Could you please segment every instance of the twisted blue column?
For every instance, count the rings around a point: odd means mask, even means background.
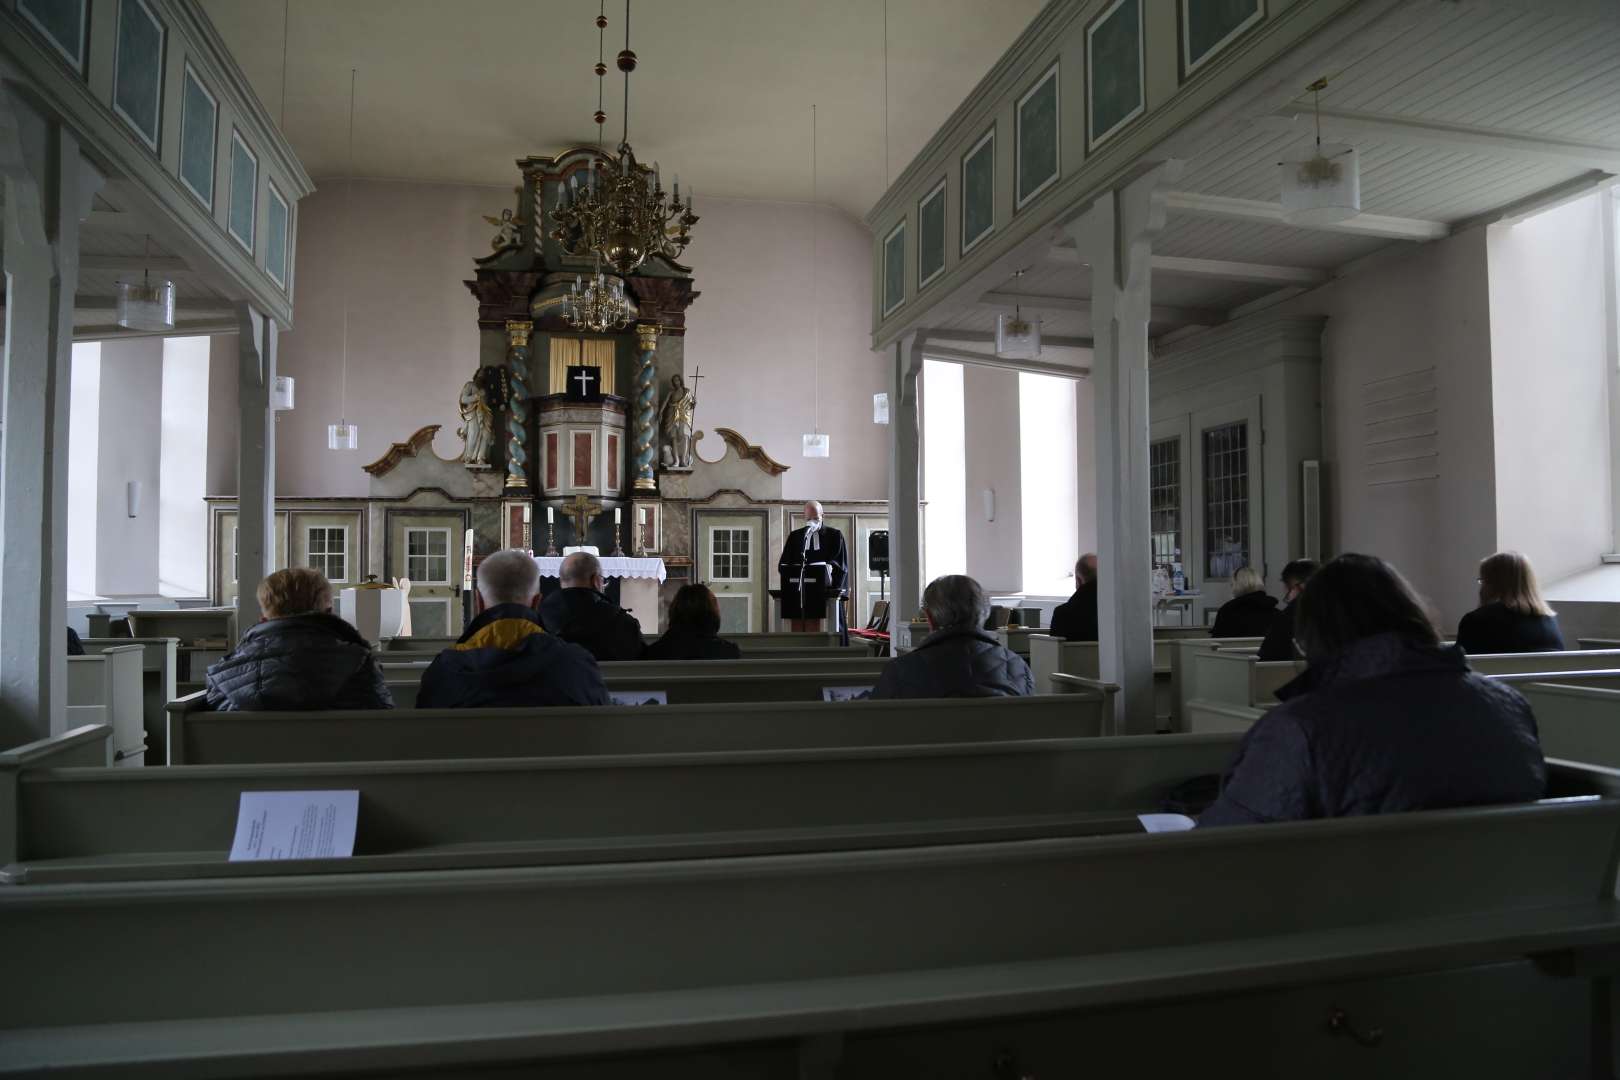
[[[510,374],[510,391],[507,404],[508,414],[508,435],[506,457],[507,476],[505,486],[509,489],[528,489],[530,485],[527,469],[527,434],[529,392],[527,384],[529,376],[529,341],[532,323],[527,321],[509,321],[506,325],[509,342],[507,357]]]
[[[634,473],[634,488],[639,491],[656,491],[657,485],[655,474],[657,455],[656,438],[657,416],[656,358],[658,326],[641,324],[636,327],[638,338],[638,363],[634,379],[635,399],[634,424],[632,448]]]

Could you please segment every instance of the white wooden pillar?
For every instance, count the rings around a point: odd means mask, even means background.
[[[890,559],[891,639],[908,647],[900,638],[920,607],[923,589],[920,505],[920,421],[918,388],[923,362],[924,336],[913,331],[890,347],[890,462],[889,541]]]
[[[1091,269],[1094,352],[1092,379],[1095,397],[1094,426],[1099,577],[1099,645],[1101,677],[1122,687],[1116,702],[1115,731],[1122,734],[1152,733],[1157,727],[1154,710],[1149,463],[1148,327],[1151,310],[1151,244],[1166,222],[1165,191],[1183,170],[1181,161],[1168,161],[1103,197],[1067,226],[1082,259]]]
[[[68,444],[74,301],[78,281],[79,229],[104,178],[81,157],[76,137],[0,84],[0,171],[4,184],[4,269],[6,278],[3,418],[0,422],[0,679],[0,747],[9,747],[66,729],[66,543]]]
[[[237,632],[240,636],[258,621],[261,614],[256,595],[257,585],[273,569],[275,517],[275,419],[272,404],[272,392],[276,375],[277,324],[246,301],[237,304],[239,362],[238,367],[239,427],[237,573]]]

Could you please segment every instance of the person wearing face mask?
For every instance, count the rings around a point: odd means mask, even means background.
[[[1262,642],[1258,655],[1261,662],[1296,660],[1300,655],[1295,642],[1296,602],[1318,565],[1308,558],[1290,561],[1282,570],[1281,577],[1284,588],[1283,605],[1277,612]]]
[[[823,599],[842,595],[847,586],[849,574],[849,561],[846,541],[841,532],[824,523],[822,505],[812,500],[804,507],[805,525],[789,534],[778,562],[782,582],[783,612],[792,632],[819,632],[822,628]],[[841,623],[842,603],[835,607]],[[845,630],[840,624],[835,630]]]

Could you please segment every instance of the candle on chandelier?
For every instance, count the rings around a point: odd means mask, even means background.
[[[661,173],[659,163],[655,161],[654,170],[655,190],[661,189]]]
[[[678,203],[680,200],[679,177],[678,173],[674,174],[673,189],[674,200]]]

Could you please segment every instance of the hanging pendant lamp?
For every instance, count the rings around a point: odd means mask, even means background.
[[[342,354],[340,372],[340,419],[337,423],[328,425],[328,449],[333,450],[358,450],[358,427],[346,420],[347,361],[349,318],[349,256],[351,249],[352,224],[351,199],[354,165],[353,160],[353,137],[354,127],[356,71],[351,68],[351,96],[349,114],[349,155],[348,174],[345,184],[344,227],[343,245],[345,258],[343,264],[344,292]]]
[[[1327,87],[1327,79],[1320,79],[1307,89],[1313,93],[1316,117],[1314,141],[1279,163],[1284,220],[1290,224],[1309,226],[1331,225],[1351,219],[1360,214],[1359,159],[1354,146],[1337,143],[1327,144],[1322,141],[1320,113],[1320,92]]]
[[[152,282],[149,270],[143,270],[142,280],[138,282],[119,281],[116,286],[115,322],[118,326],[134,330],[163,332],[175,329],[175,290],[172,281],[164,279]],[[148,234],[145,241],[144,262],[150,261],[150,238]]]
[[[1015,303],[1015,311],[1010,315],[1004,312],[997,316],[995,351],[996,356],[1003,359],[1030,360],[1038,359],[1041,354],[1041,328],[1038,320],[1024,320],[1021,315],[1021,307]],[[1014,272],[1015,284],[1027,271],[1022,269]]]

